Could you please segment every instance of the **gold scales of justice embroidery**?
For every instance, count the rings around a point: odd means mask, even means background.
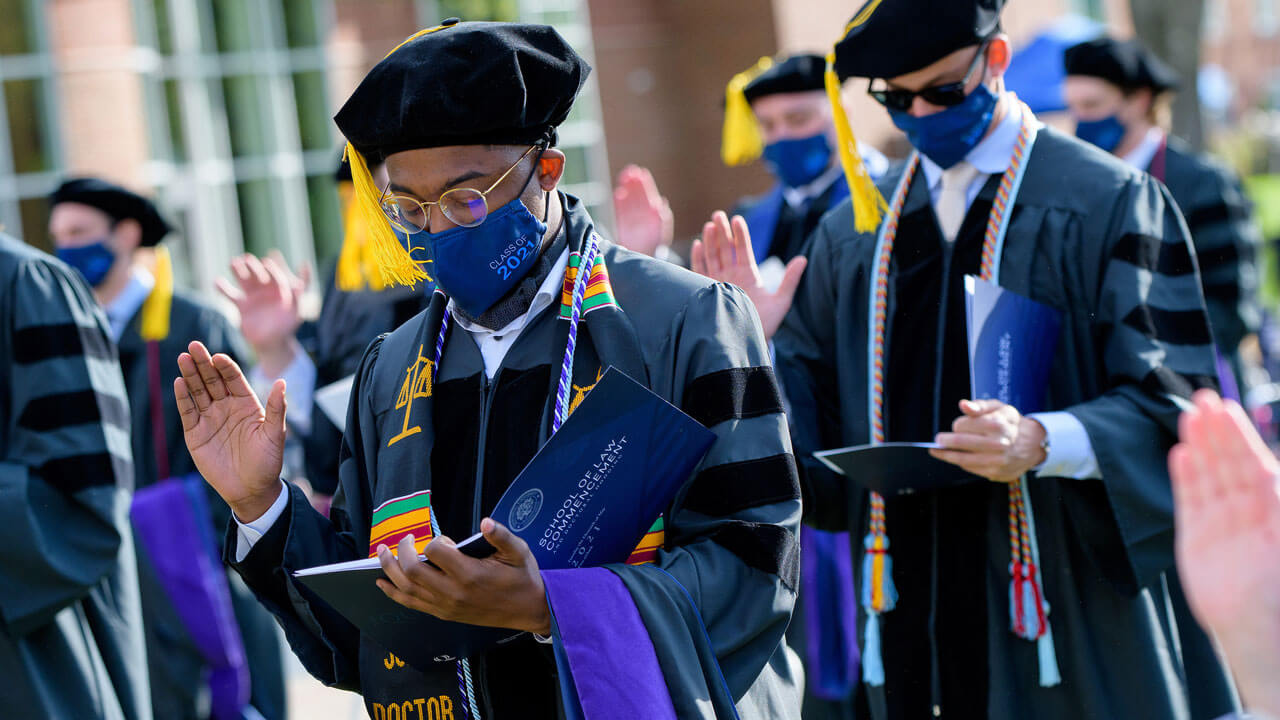
[[[430,398],[432,394],[435,363],[422,355],[424,346],[420,344],[417,359],[405,371],[406,376],[397,396],[395,409],[404,411],[402,431],[390,439],[386,447],[422,431],[419,425],[410,426],[410,422],[413,400]],[[568,413],[572,413],[602,378],[603,368],[597,370],[595,380],[588,386],[573,385],[574,394]]]

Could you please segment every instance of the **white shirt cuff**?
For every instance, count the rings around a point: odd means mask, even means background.
[[[531,633],[537,642],[543,644],[553,644],[554,640],[552,635],[545,636],[535,633]]]
[[[1044,427],[1049,445],[1046,461],[1034,469],[1040,476],[1063,477],[1077,479],[1097,479],[1102,477],[1087,431],[1079,419],[1070,413],[1063,411],[1028,415]]]
[[[310,357],[300,346],[296,346],[293,360],[280,375],[286,382],[288,401],[286,416],[288,422],[299,434],[308,435],[311,428],[311,417],[317,372],[314,363]],[[264,402],[276,378],[268,378],[259,366],[255,365],[249,370],[249,381],[255,391]]]
[[[280,493],[269,509],[260,517],[248,523],[243,522],[233,514],[231,514],[237,525],[237,544],[235,559],[237,563],[242,562],[256,543],[275,523],[283,513],[287,506],[290,495],[289,490],[281,480]]]

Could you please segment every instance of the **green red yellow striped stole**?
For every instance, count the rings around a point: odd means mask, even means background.
[[[664,517],[660,516],[646,533],[636,548],[627,559],[626,564],[633,565],[650,563],[656,560],[658,550],[663,546],[665,539]]]
[[[606,264],[601,254],[597,254],[592,265],[581,306],[581,311],[584,315],[602,307],[616,307],[617,303],[613,293]],[[570,254],[564,278],[560,314],[561,319],[570,319],[572,310],[574,288],[582,260],[580,253],[574,252]]]
[[[413,534],[415,547],[418,553],[422,553],[433,536],[430,518],[431,512],[430,490],[424,490],[409,495],[389,500],[374,508],[369,543],[369,557],[376,557],[378,545],[386,545],[394,554],[400,541],[406,534]]]

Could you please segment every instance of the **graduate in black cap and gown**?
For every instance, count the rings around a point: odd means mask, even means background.
[[[1179,641],[1202,630],[1178,623],[1170,607],[1165,574],[1173,567],[1172,505],[1165,456],[1173,442],[1178,413],[1194,388],[1215,385],[1214,355],[1189,237],[1167,190],[1154,179],[1087,144],[1041,125],[1000,80],[1010,58],[1009,40],[999,31],[1003,0],[874,0],[855,14],[831,56],[830,94],[838,100],[841,78],[863,78],[917,151],[875,189],[857,162],[855,139],[838,116],[836,121],[854,200],[826,215],[808,246],[809,265],[775,341],[780,377],[790,403],[793,442],[801,463],[807,521],[822,528],[851,530],[864,570],[859,579],[863,688],[869,716],[877,718],[1193,718]],[[970,396],[964,286],[964,275],[978,274],[1058,311],[1062,324],[1042,414]],[[816,450],[891,441],[937,442],[930,454],[975,476],[965,485],[881,497],[824,467],[810,455]],[[745,229],[721,216],[703,239],[706,245],[743,244]],[[789,301],[754,289],[756,305]]]
[[[365,214],[385,278],[413,284],[428,272],[439,288],[425,312],[371,344],[355,377],[341,453],[340,482],[328,519],[315,512],[300,491],[279,481],[284,411],[284,383],[275,384],[263,410],[233,361],[193,342],[175,389],[189,444],[206,479],[231,503],[237,522],[229,527],[227,559],[276,615],[299,659],[322,682],[360,692],[374,718],[427,707],[456,718],[557,718],[581,708],[584,717],[797,718],[799,680],[782,639],[794,602],[800,493],[777,389],[757,319],[742,291],[615,246],[599,236],[579,199],[556,190],[565,162],[553,141],[590,69],[550,26],[452,21],[411,36],[370,71],[337,116],[356,184],[357,211]],[[718,434],[699,469],[626,565],[539,574],[526,545],[485,514],[570,408],[555,390],[564,382],[585,393],[610,365],[637,379]],[[397,603],[447,620],[527,631],[516,639],[462,661],[419,670],[390,654],[296,584],[291,571],[316,565],[376,556],[388,578],[378,584]],[[557,670],[556,654],[566,641],[551,625],[549,602],[558,620],[595,626],[594,661]],[[558,610],[576,594],[574,578],[589,579],[630,613]],[[499,553],[486,561],[464,557],[444,536],[459,538],[480,530]],[[431,265],[418,265],[392,232],[392,223],[428,248]],[[367,171],[369,159],[386,159],[390,184],[378,188]],[[423,551],[436,567],[417,561]]]
[[[0,532],[4,536],[0,557],[0,714],[7,718],[109,718],[113,720],[151,720],[137,568],[128,516],[134,476],[130,461],[128,399],[106,323],[86,284],[68,266],[6,235],[0,234],[0,427]]]
[[[68,179],[52,193],[49,231],[58,257],[81,273],[105,311],[112,339],[116,342],[129,399],[136,489],[197,472],[183,441],[180,417],[167,398],[177,373],[171,361],[195,338],[243,359],[246,355],[240,334],[220,311],[176,288],[168,250],[160,243],[172,230],[151,201],[127,189],[99,178]],[[145,546],[137,546],[143,597],[153,707],[157,718],[208,718],[211,701],[206,661],[159,581]],[[285,699],[281,650],[268,614],[256,605],[244,584],[228,572],[227,576],[251,676],[251,702],[268,720],[285,717]],[[226,504],[209,492],[212,528],[226,524],[229,514]]]
[[[1238,351],[1241,341],[1258,329],[1261,317],[1257,255],[1261,240],[1248,199],[1236,174],[1216,160],[1196,152],[1166,130],[1169,102],[1179,83],[1175,72],[1137,41],[1102,38],[1070,47],[1065,53],[1064,99],[1077,122],[1076,134],[1164,182],[1186,219],[1193,242],[1212,330],[1219,350],[1228,361],[1234,378],[1222,377],[1227,391],[1239,398],[1246,388],[1231,387],[1242,381]]]

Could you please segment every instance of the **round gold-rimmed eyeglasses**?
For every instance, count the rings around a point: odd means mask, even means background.
[[[379,203],[390,223],[399,230],[411,235],[424,231],[429,227],[431,206],[438,206],[448,220],[456,225],[464,227],[474,227],[482,224],[488,215],[487,196],[504,180],[535,150],[542,146],[535,143],[524,154],[486,189],[482,191],[473,188],[461,187],[450,189],[441,194],[437,201],[427,202],[402,194],[389,194],[390,184],[385,189]]]

